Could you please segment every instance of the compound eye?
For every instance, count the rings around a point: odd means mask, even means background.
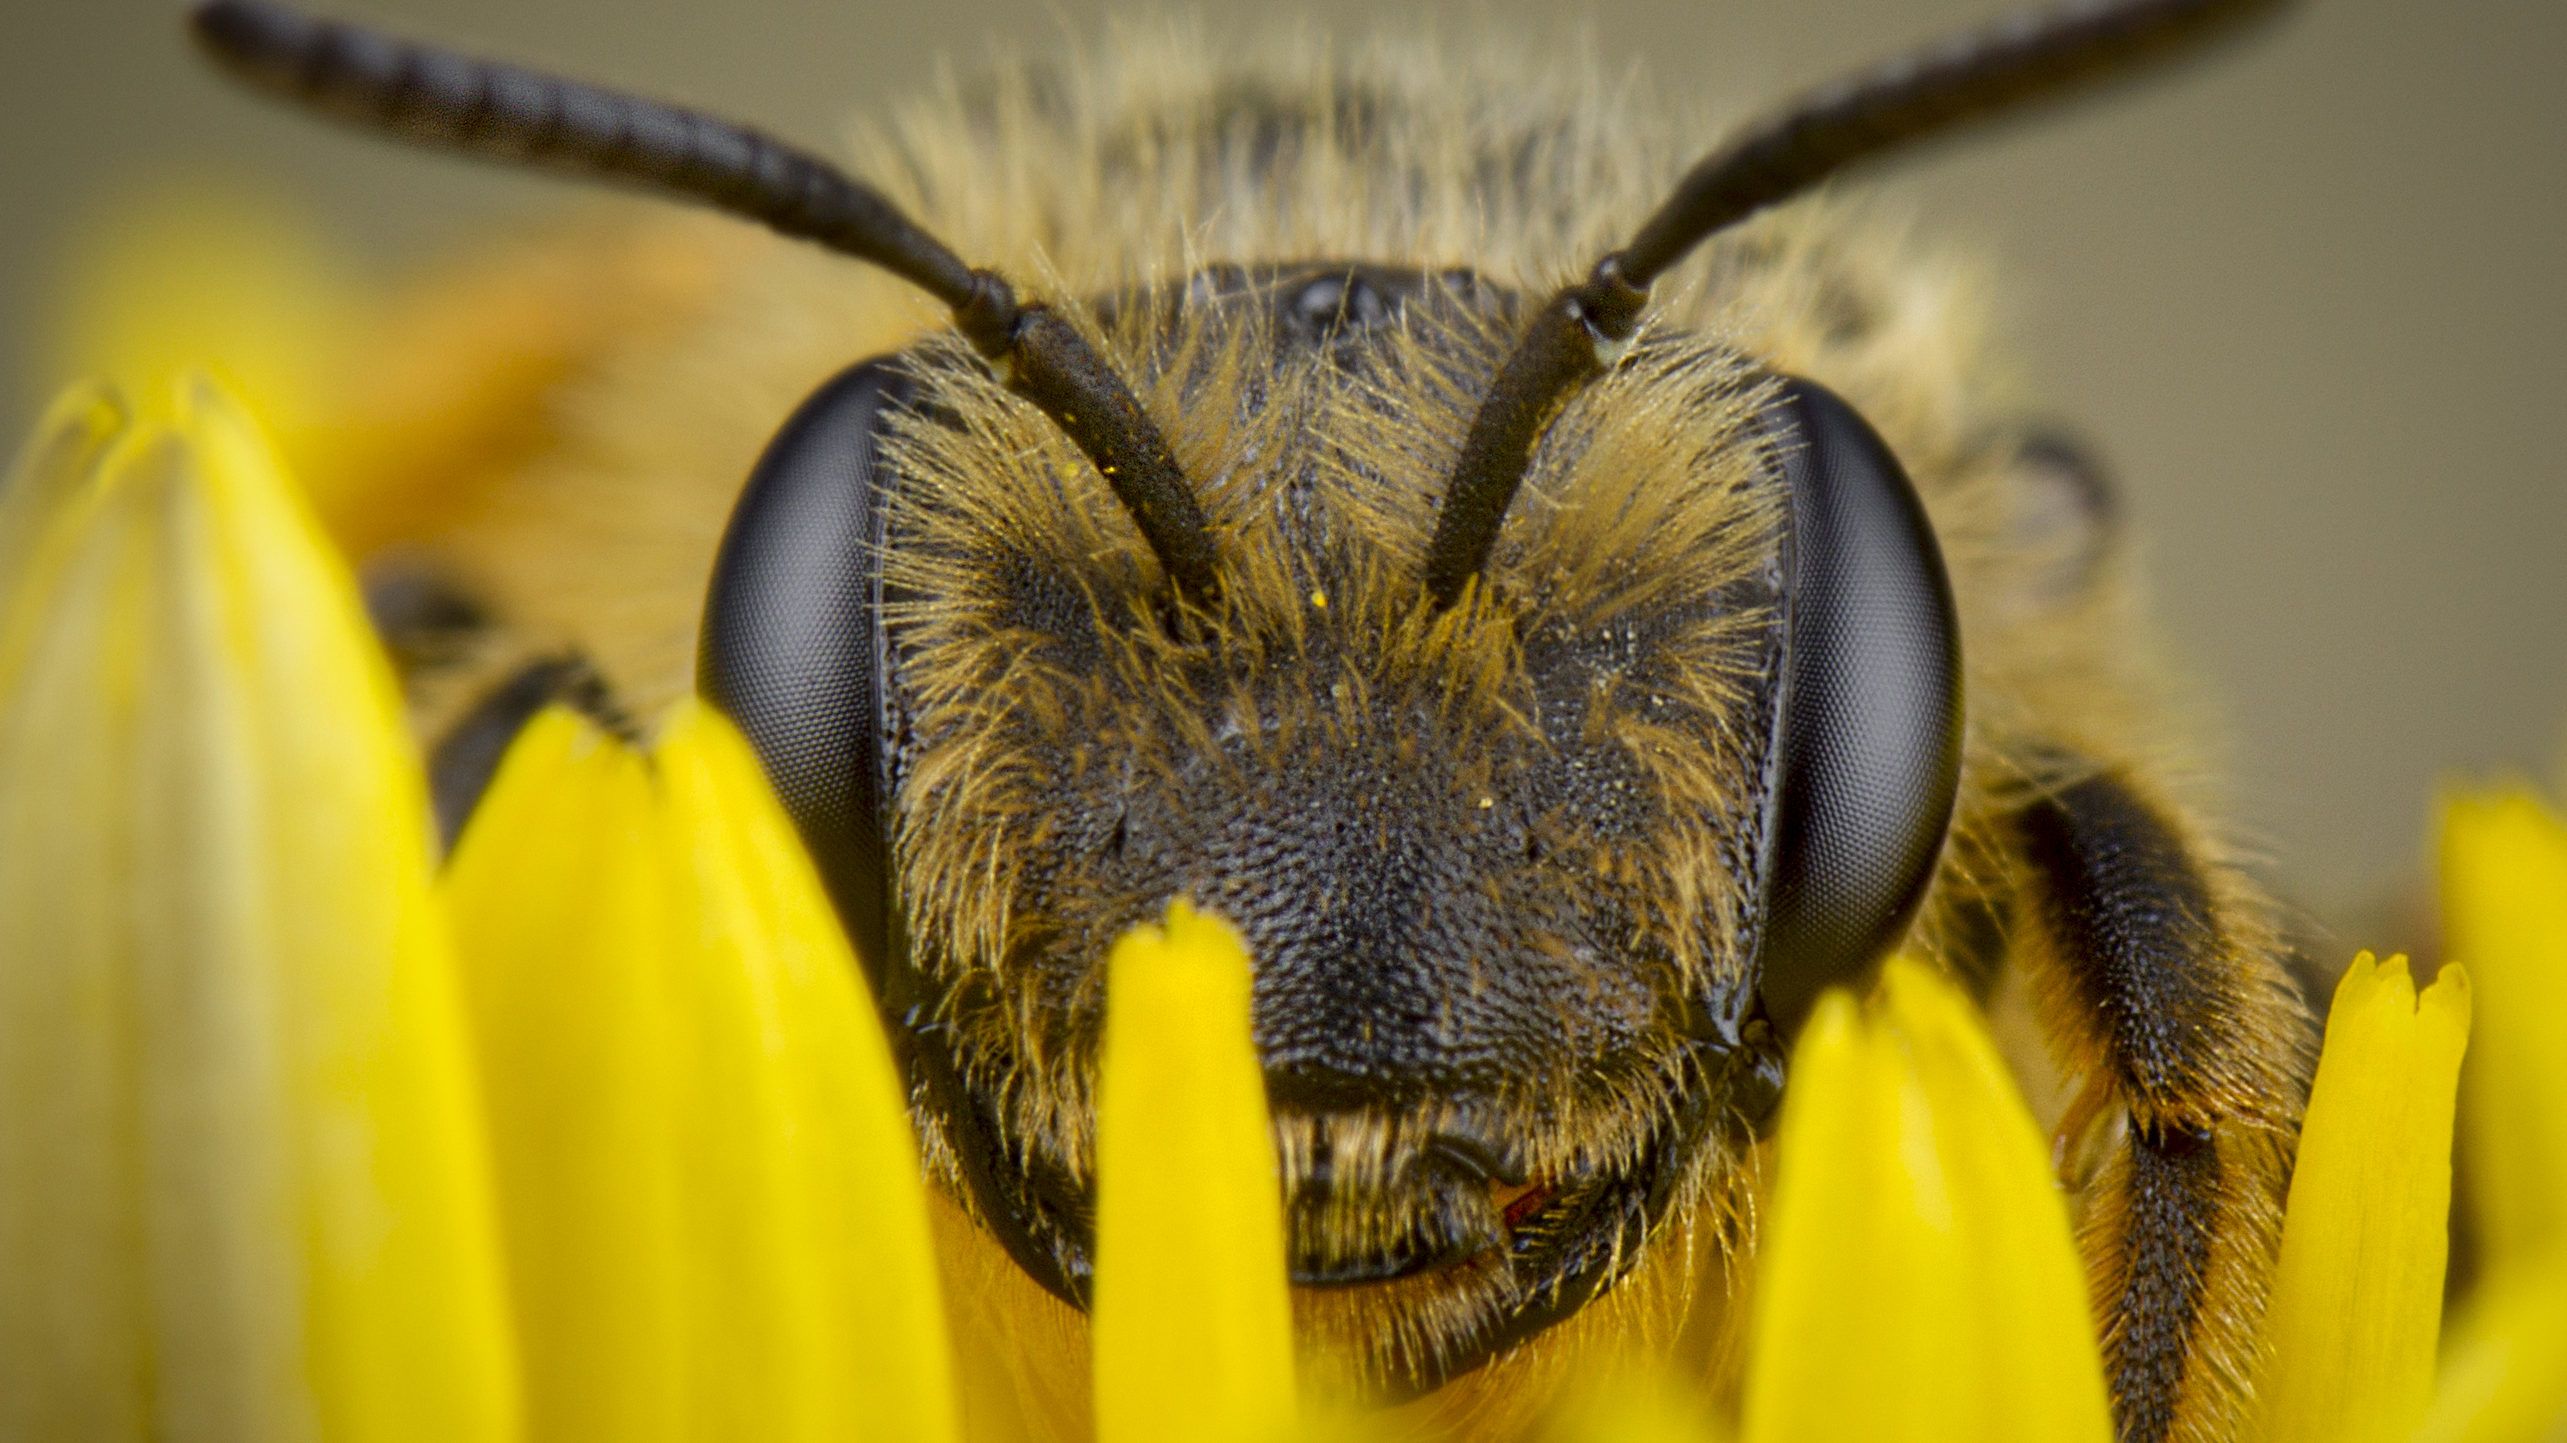
[[[910,397],[911,383],[882,359],[851,366],[799,406],[758,460],[737,502],[713,569],[701,632],[697,682],[704,697],[742,728],[804,836],[879,995],[888,940],[883,709],[881,699],[881,546],[886,482],[880,457],[886,417]]]
[[[1883,440],[1845,401],[1815,383],[1787,377],[1773,410],[1790,504],[1786,677],[1761,986],[1772,1020],[1787,1035],[1796,1029],[1821,989],[1860,974],[1900,940],[1930,880],[1954,806],[1960,767],[1963,712],[1959,639],[1951,591],[1935,534],[1911,483]]]

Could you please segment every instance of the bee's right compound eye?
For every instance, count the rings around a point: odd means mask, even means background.
[[[1788,1035],[1825,987],[1853,979],[1901,939],[1932,877],[1955,804],[1963,734],[1961,655],[1953,598],[1932,524],[1904,470],[1879,435],[1840,397],[1813,382],[1787,377],[1774,407],[1791,518],[1786,682],[1760,986],[1770,1017]]]
[[[881,636],[881,551],[884,486],[880,452],[886,416],[909,398],[912,384],[886,362],[874,359],[841,372],[801,405],[769,444],[740,495],[714,565],[701,632],[697,679],[701,693],[744,731],[806,841],[879,994],[889,946]]]

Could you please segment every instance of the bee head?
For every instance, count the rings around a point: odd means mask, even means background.
[[[1840,401],[1697,337],[1654,335],[1562,408],[1529,458],[1516,515],[1475,581],[1447,605],[1423,582],[1454,451],[1535,301],[1473,275],[1336,264],[1208,271],[1161,292],[1096,301],[1082,321],[1167,430],[1222,558],[1222,585],[1200,604],[1183,597],[1072,447],[949,340],[859,366],[818,394],[760,463],[733,523],[708,609],[703,683],[760,743],[905,1023],[940,1152],[1029,1270],[1072,1299],[1086,1291],[1093,1080],[1110,943],[1181,896],[1234,922],[1255,958],[1255,1028],[1286,1163],[1293,1273],[1375,1383],[1430,1384],[1575,1308],[1630,1266],[1668,1211],[1741,1150],[1776,1098],[1784,1007],[1874,958],[1904,924],[1931,870],[1958,776],[1958,651],[1932,531],[1888,452]]]

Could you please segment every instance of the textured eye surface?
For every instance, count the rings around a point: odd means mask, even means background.
[[[1903,933],[1930,880],[1957,795],[1962,737],[1961,657],[1951,591],[1933,529],[1905,473],[1878,434],[1843,399],[1809,381],[1789,379],[1775,407],[1791,510],[1787,592],[1790,597],[1779,795],[1761,985],[1771,1017],[1787,1032],[1797,1025],[1820,990],[1869,966]]]
[[[743,490],[715,563],[701,634],[698,687],[748,736],[798,824],[877,984],[886,951],[886,844],[881,812],[883,727],[879,696],[882,496],[878,444],[883,418],[909,395],[909,383],[884,361],[868,361],[839,374],[803,403],[768,446]]]

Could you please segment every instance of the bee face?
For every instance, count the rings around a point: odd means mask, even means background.
[[[1795,420],[1796,392],[1744,358],[1687,336],[1656,337],[1560,416],[1528,476],[1526,518],[1463,604],[1439,608],[1419,580],[1445,464],[1526,304],[1473,276],[1333,264],[1224,270],[1092,308],[1109,356],[1148,388],[1219,535],[1226,584],[1207,606],[1175,604],[1147,549],[1076,454],[957,350],[932,343],[858,369],[820,393],[760,464],[725,548],[706,629],[705,683],[769,754],[910,1030],[929,1112],[980,1208],[1033,1272],[1073,1299],[1086,1290],[1091,1088],[1110,942],[1180,897],[1231,919],[1255,956],[1255,1025],[1286,1164],[1294,1281],[1386,1313],[1361,1366],[1384,1386],[1428,1385],[1574,1308],[1633,1264],[1669,1205],[1737,1151],[1773,1100],[1780,1058],[1758,983],[1834,966],[1803,939],[1776,965],[1774,890],[1811,848],[1809,808],[1783,804],[1832,725],[1790,719],[1842,694],[1820,666],[1788,664],[1796,630],[1814,657],[1828,546],[1809,462],[1853,451]],[[1919,718],[1937,737],[1894,882],[1836,952],[1868,956],[1916,898],[1950,803],[1954,660],[1946,636],[1920,678],[1865,661],[1866,706]],[[1891,543],[1932,562],[1921,518]],[[815,548],[814,508],[846,534]],[[797,757],[846,771],[798,776]],[[870,621],[849,650],[847,612]]]

